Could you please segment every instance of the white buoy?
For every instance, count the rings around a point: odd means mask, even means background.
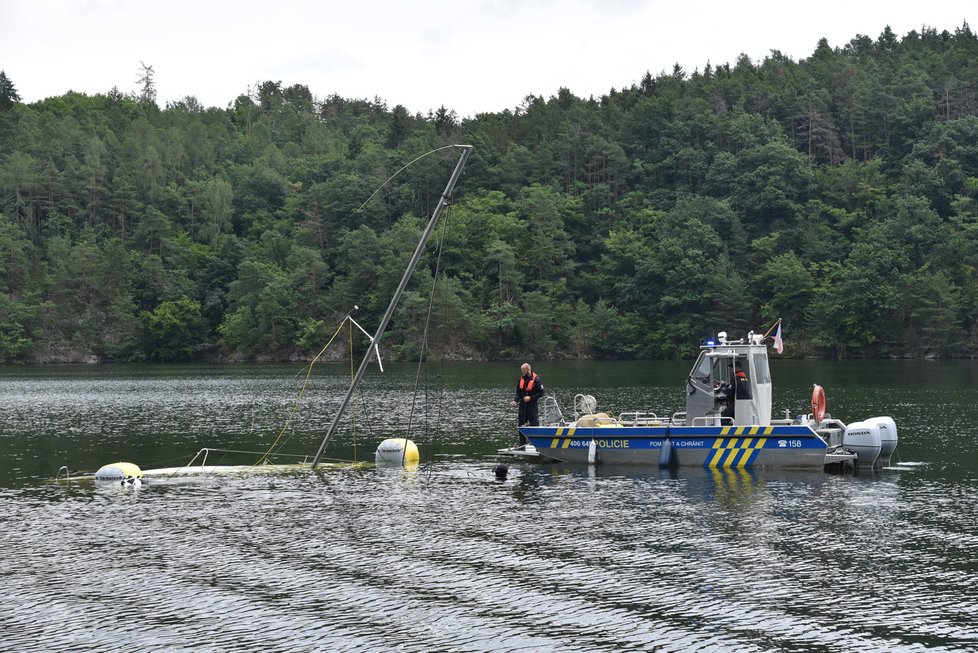
[[[124,480],[128,478],[139,479],[143,475],[141,470],[136,464],[125,462],[117,462],[102,466],[95,474],[95,480],[110,480],[117,481]]]
[[[588,464],[593,465],[597,463],[597,448],[596,443],[593,438],[588,445]]]
[[[418,449],[414,442],[405,438],[393,438],[382,441],[375,452],[375,462],[379,465],[398,465],[409,466],[418,464],[420,458]]]

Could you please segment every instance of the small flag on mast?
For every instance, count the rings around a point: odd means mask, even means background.
[[[779,354],[783,354],[783,343],[781,331],[781,324],[780,319],[773,335],[773,340],[775,349]]]

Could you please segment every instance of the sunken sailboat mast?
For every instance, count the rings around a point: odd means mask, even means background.
[[[420,240],[372,340],[372,345],[377,346],[396,308],[402,294],[408,283],[444,208],[450,203],[454,187],[460,175],[472,148],[470,145],[455,145],[462,152],[455,168]],[[369,347],[331,424],[312,462],[312,469],[316,468],[334,432],[369,364],[373,347]]]

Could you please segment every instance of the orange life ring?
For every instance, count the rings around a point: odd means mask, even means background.
[[[816,423],[820,423],[824,419],[826,408],[826,397],[823,389],[820,385],[814,384],[811,404],[812,408],[812,415]]]

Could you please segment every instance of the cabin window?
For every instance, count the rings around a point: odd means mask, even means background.
[[[767,384],[771,383],[767,354],[755,353],[753,356],[752,364],[755,383],[762,384]]]
[[[693,370],[692,375],[693,378],[705,385],[709,385],[711,382],[711,359],[705,355],[701,354]]]

